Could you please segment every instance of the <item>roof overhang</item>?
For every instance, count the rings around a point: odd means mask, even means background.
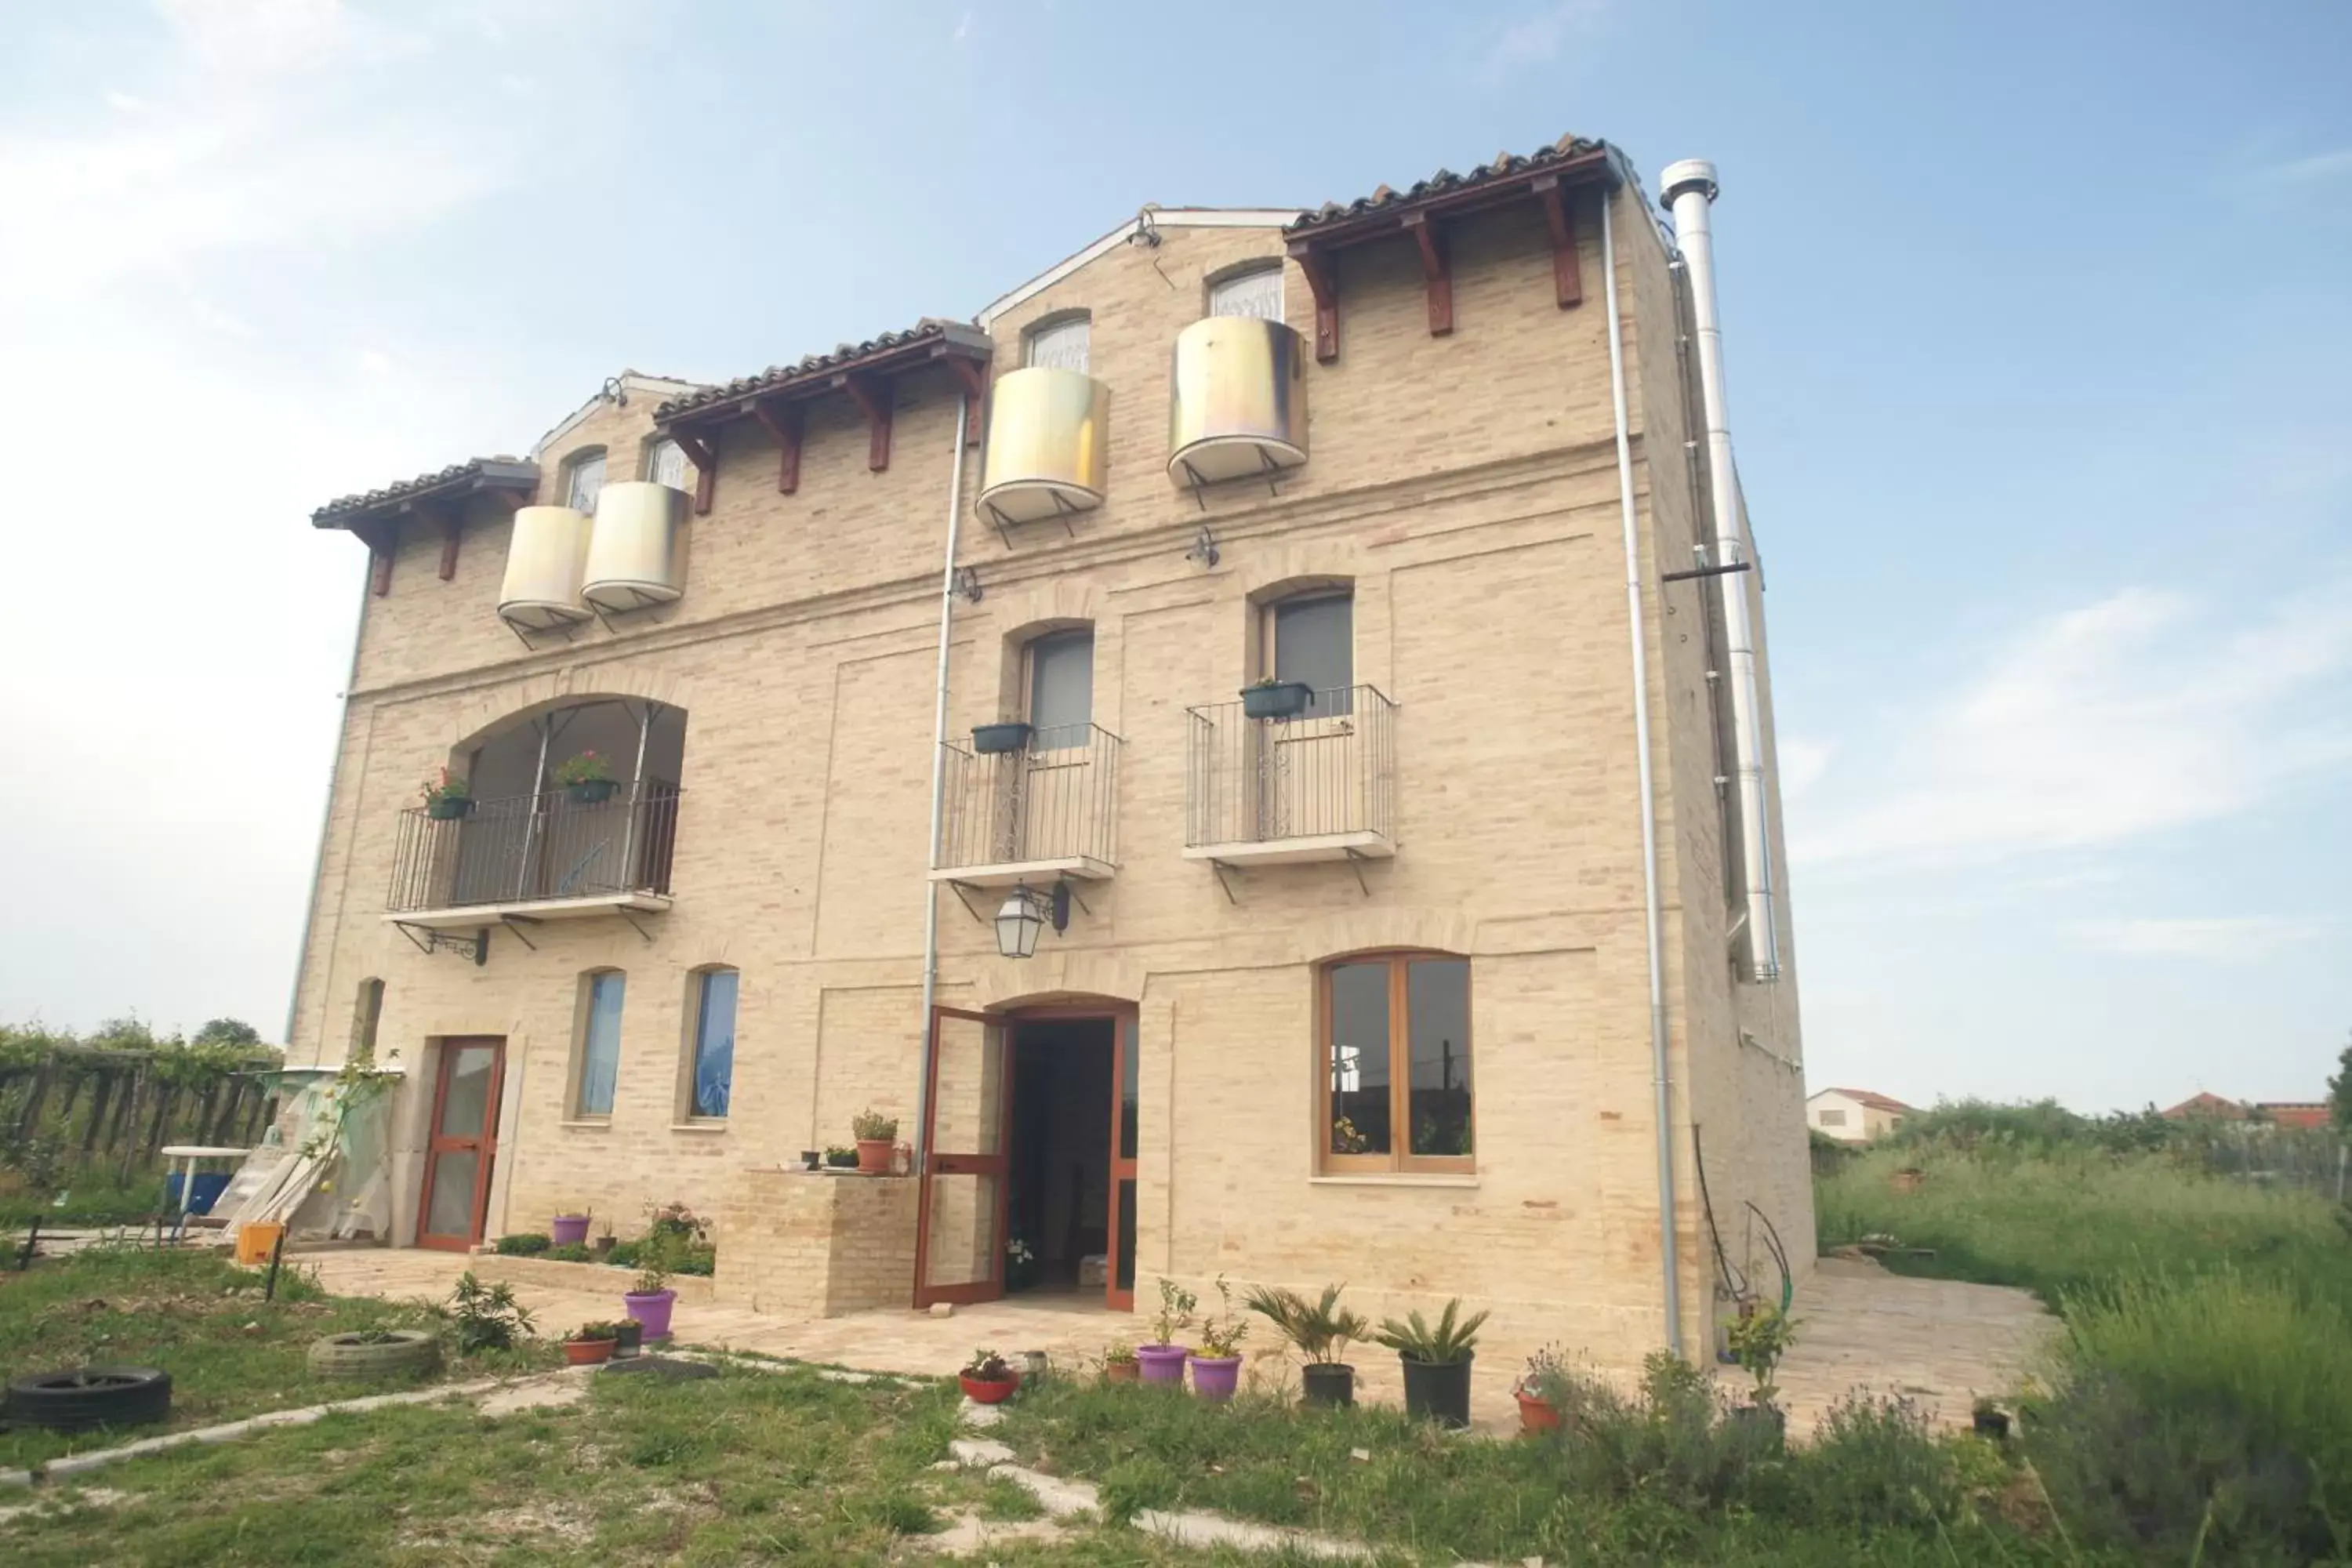
[[[369,543],[372,549],[383,550],[401,521],[413,516],[446,522],[466,501],[481,495],[495,496],[512,509],[528,504],[537,490],[541,472],[535,463],[511,458],[480,458],[394,486],[331,502],[312,512],[314,528],[347,530]]]
[[[886,381],[935,365],[985,365],[992,355],[993,344],[984,331],[959,322],[927,321],[911,332],[845,348],[662,405],[655,419],[666,433],[706,431],[738,419],[759,416],[763,408],[838,394],[856,397],[860,384]]]

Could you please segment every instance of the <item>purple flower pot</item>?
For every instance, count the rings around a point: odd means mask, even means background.
[[[1234,1396],[1242,1363],[1242,1357],[1205,1357],[1195,1355],[1190,1358],[1193,1389],[1198,1397],[1213,1403],[1225,1403]]]
[[[586,1215],[555,1216],[551,1220],[550,1241],[551,1246],[581,1245],[585,1243],[592,1217]]]
[[[642,1340],[649,1342],[666,1339],[669,1336],[676,1290],[666,1289],[660,1291],[650,1293],[625,1292],[623,1299],[627,1315],[642,1326]]]
[[[1140,1368],[1139,1382],[1167,1385],[1181,1385],[1189,1348],[1179,1345],[1150,1345],[1139,1347],[1135,1353]]]

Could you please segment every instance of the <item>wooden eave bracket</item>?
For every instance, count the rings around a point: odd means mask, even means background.
[[[438,530],[442,542],[437,572],[438,580],[448,582],[454,579],[458,559],[462,529],[462,497],[457,504],[447,504],[440,498],[413,501],[409,510],[426,524]]]
[[[1449,259],[1442,234],[1424,210],[1404,214],[1400,222],[1416,244],[1424,276],[1429,332],[1433,336],[1448,335],[1454,329],[1453,295]]]
[[[784,495],[796,493],[800,479],[802,454],[805,430],[805,405],[798,401],[754,399],[749,405],[751,415],[770,434],[780,448],[777,490]]]
[[[1335,269],[1330,253],[1309,238],[1290,241],[1287,253],[1297,262],[1307,283],[1315,304],[1317,360],[1321,363],[1331,363],[1339,357],[1339,295]]]
[[[715,432],[709,437],[673,428],[667,432],[696,467],[698,475],[694,494],[693,509],[696,515],[706,515],[710,511],[714,498],[717,475],[717,440]]]
[[[1560,309],[1570,309],[1582,301],[1580,263],[1573,218],[1558,174],[1546,174],[1534,181],[1532,189],[1544,212],[1553,251],[1556,301]]]
[[[866,416],[869,426],[869,470],[877,472],[887,470],[889,462],[891,432],[895,400],[890,382],[877,375],[862,373],[842,373],[832,377],[832,387],[845,392]]]
[[[949,353],[949,345],[941,345],[934,351],[934,357],[942,359],[956,377],[967,399],[964,437],[966,445],[978,445],[982,428],[983,408],[989,387],[987,363],[968,354]]]

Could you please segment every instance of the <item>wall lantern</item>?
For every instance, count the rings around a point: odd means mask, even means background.
[[[1049,895],[1034,892],[1024,885],[1017,887],[996,914],[994,921],[998,951],[1005,958],[1027,959],[1034,955],[1040,931],[1049,920],[1057,934],[1066,929],[1071,894],[1066,881],[1057,881]]]

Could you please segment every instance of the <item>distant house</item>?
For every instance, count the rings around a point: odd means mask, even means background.
[[[2278,1127],[2298,1129],[2321,1129],[2329,1125],[2331,1118],[2330,1108],[2326,1102],[2258,1101],[2255,1108]]]
[[[1814,1093],[1807,1101],[1807,1125],[1835,1140],[1854,1142],[1866,1142],[1893,1132],[1914,1109],[1888,1096],[1864,1089],[1831,1088]]]
[[[2239,1121],[2260,1119],[2283,1129],[2322,1129],[2330,1123],[2330,1109],[2326,1102],[2287,1101],[2239,1102],[2208,1092],[2202,1092],[2158,1113],[2170,1121],[2203,1118],[2220,1121]]]
[[[2244,1121],[2249,1111],[2243,1103],[2202,1090],[2194,1096],[2158,1113],[2165,1119],[2179,1120],[2200,1118],[2226,1121]]]

